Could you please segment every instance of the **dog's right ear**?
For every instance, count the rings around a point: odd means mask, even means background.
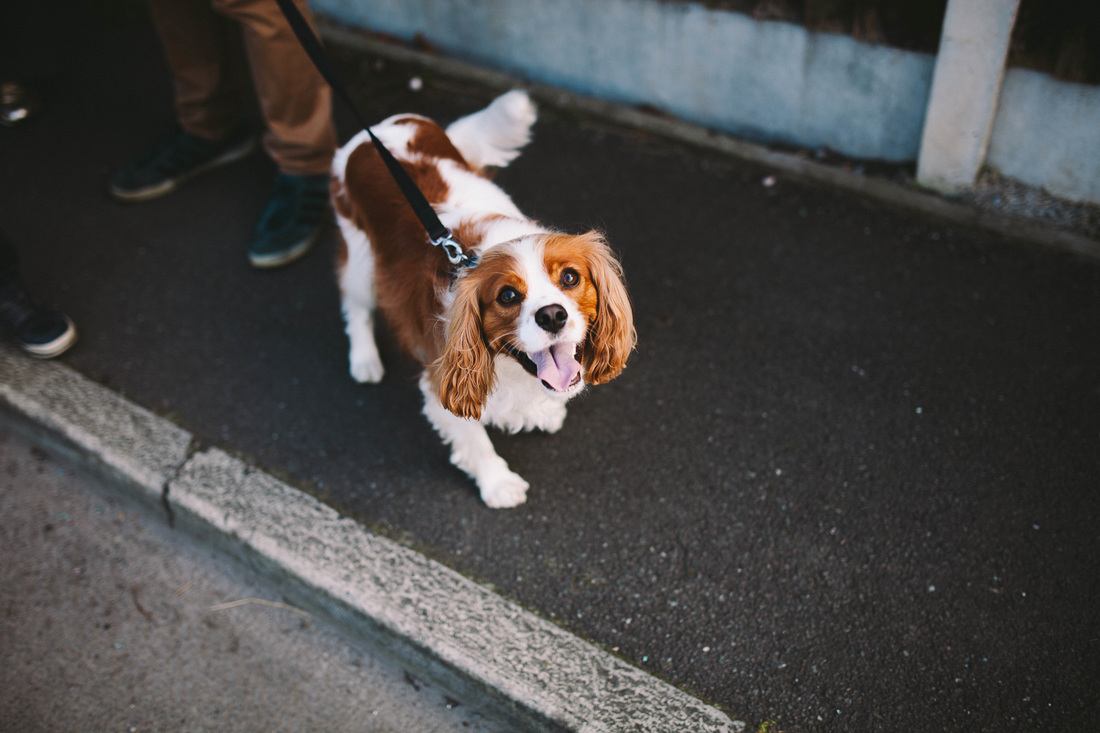
[[[444,408],[459,417],[477,420],[492,388],[495,375],[493,360],[485,341],[482,325],[477,278],[468,276],[457,282],[455,299],[446,327],[443,353],[432,366],[432,385]]]
[[[589,329],[582,352],[582,360],[585,370],[585,380],[592,384],[604,384],[620,374],[637,341],[630,300],[624,285],[622,267],[600,234],[593,232],[582,236],[587,243],[588,263],[592,280],[598,292],[597,314]]]

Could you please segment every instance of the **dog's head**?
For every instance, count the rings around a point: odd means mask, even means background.
[[[476,267],[465,271],[454,285],[453,301],[445,314],[446,332],[444,351],[432,367],[432,382],[443,406],[459,417],[478,419],[495,380],[494,358],[499,355],[516,360],[548,393],[567,400],[589,384],[605,383],[619,374],[636,342],[631,306],[623,283],[620,265],[601,236],[592,232],[580,235],[548,234],[531,235],[497,246],[485,253]]]

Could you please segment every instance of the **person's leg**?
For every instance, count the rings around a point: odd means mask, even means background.
[[[247,85],[247,74],[241,46],[240,28],[236,23],[213,11],[210,0],[147,0],[172,75],[178,124],[185,132],[210,141],[222,140],[239,126],[243,118],[243,100]]]
[[[264,138],[264,147],[281,172],[298,175],[327,174],[336,145],[336,134],[332,119],[331,91],[295,36],[290,26],[273,0],[213,0],[214,10],[239,22],[253,82],[267,129]],[[311,14],[306,0],[295,0],[305,18],[311,22]]]
[[[336,134],[331,113],[331,91],[295,36],[289,24],[273,0],[214,0],[214,9],[240,23],[253,81],[266,127],[263,146],[280,171],[273,186],[267,203],[257,223],[249,249],[250,262],[258,268],[272,268],[290,263],[307,253],[320,232],[329,210],[328,174],[336,144]],[[306,0],[296,0],[299,10],[312,23]]]
[[[2,230],[0,230],[0,298],[13,286],[18,287],[19,281],[19,264],[17,252]]]
[[[0,333],[15,343],[30,355],[40,358],[51,358],[61,355],[75,343],[77,336],[75,327],[68,316],[36,304],[25,291],[20,277],[17,250],[0,229]]]
[[[243,157],[255,148],[255,138],[243,123],[243,95],[247,88],[247,74],[238,25],[212,10],[210,0],[149,0],[149,7],[172,74],[178,129],[156,143],[129,166],[119,171],[111,178],[110,191],[117,199],[128,202],[146,201],[169,193],[187,180],[207,170]]]

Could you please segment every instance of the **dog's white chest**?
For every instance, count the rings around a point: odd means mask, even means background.
[[[482,422],[512,433],[537,429],[553,433],[561,428],[566,415],[567,399],[550,393],[509,356],[496,355],[494,365],[497,377],[493,392],[489,396],[482,415]]]

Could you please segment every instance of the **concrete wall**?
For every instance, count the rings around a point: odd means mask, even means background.
[[[419,31],[447,55],[520,75],[525,78],[625,104],[648,104],[692,122],[754,140],[833,149],[849,156],[897,161],[913,159],[917,153],[934,61],[933,57],[857,42],[843,35],[809,33],[795,24],[756,21],[739,14],[709,11],[700,5],[633,0],[314,0],[313,7],[343,22],[408,38]]]
[[[989,147],[986,163],[1006,175],[1031,185],[1041,187],[1058,196],[1100,204],[1100,87],[1058,81],[1045,74],[1021,69],[1009,69],[1006,73]]]
[[[664,3],[657,0],[312,0],[313,8],[341,22],[409,39],[420,32],[445,54],[538,82],[629,105],[650,105],[685,120],[751,140],[833,150],[852,157],[900,162],[918,159],[937,57],[858,42],[846,36],[808,32],[800,26],[777,22],[759,22],[740,14],[710,10],[694,3]],[[990,138],[988,162],[1005,173],[1068,198],[1100,203],[1097,134],[1100,118],[1092,91],[1068,90],[1058,83],[1033,79],[1028,72],[1009,73]]]

